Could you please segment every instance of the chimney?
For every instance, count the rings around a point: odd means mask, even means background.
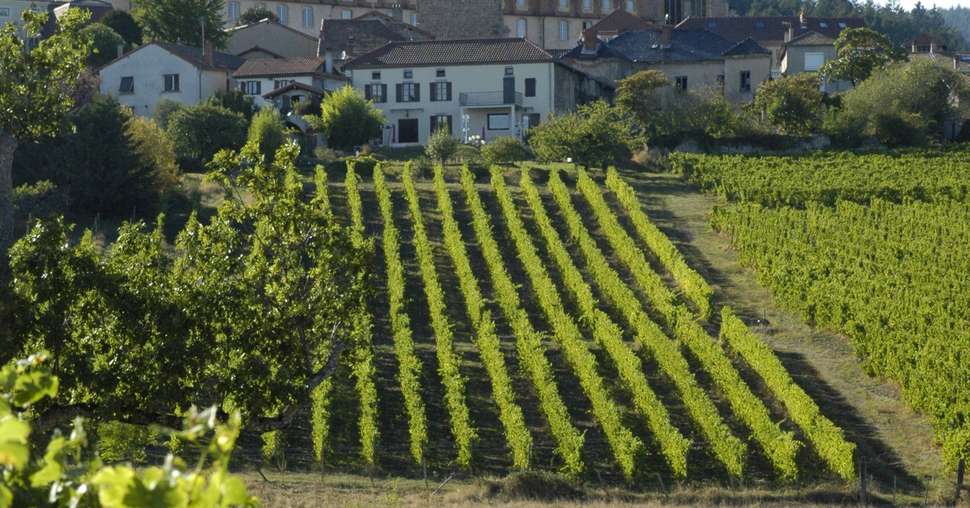
[[[662,47],[667,47],[671,46],[673,25],[666,23],[661,27],[661,40],[660,42]]]
[[[203,60],[206,65],[210,66],[214,66],[214,43],[210,40],[206,40],[203,45]]]
[[[597,30],[593,28],[590,28],[583,31],[582,38],[582,53],[594,53],[597,51],[599,44]]]
[[[118,44],[116,48],[116,55],[118,58],[122,57],[125,51],[125,45],[123,44]]]

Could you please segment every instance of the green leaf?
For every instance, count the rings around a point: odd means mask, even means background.
[[[54,482],[61,478],[64,469],[62,464],[63,456],[63,451],[67,441],[62,437],[57,437],[50,442],[45,453],[44,460],[44,466],[30,477],[32,487],[42,487]]]
[[[47,372],[41,371],[34,371],[28,373],[22,374],[17,378],[13,393],[13,401],[15,405],[22,406],[27,406],[46,397],[52,397],[56,396],[59,384],[58,379]]]
[[[0,442],[14,442],[26,444],[31,431],[29,424],[11,416],[0,418]]]
[[[114,507],[121,507],[126,506],[126,498],[130,490],[134,487],[135,481],[135,474],[132,469],[125,467],[107,467],[96,474],[91,483],[97,487],[99,501],[101,505],[107,508]]]
[[[222,484],[222,506],[234,506],[245,505],[249,500],[247,489],[244,481],[235,476],[228,476]]]
[[[15,469],[21,469],[26,466],[29,459],[29,450],[26,444],[14,442],[0,442],[0,464]]]
[[[0,484],[0,508],[8,508],[12,506],[13,500],[13,495],[11,491],[6,487]]]

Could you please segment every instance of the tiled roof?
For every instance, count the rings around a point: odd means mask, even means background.
[[[244,60],[237,56],[215,51],[212,56],[213,64],[210,65],[205,62],[202,49],[200,48],[165,42],[155,42],[149,44],[155,44],[165,49],[175,55],[191,63],[197,67],[204,69],[210,69],[233,70],[237,69],[243,64]]]
[[[298,82],[294,82],[266,93],[262,95],[263,98],[272,99],[287,92],[294,90],[301,90],[319,96],[326,94],[325,90]]]
[[[813,31],[809,31],[801,34],[795,37],[791,40],[785,43],[786,46],[803,46],[822,45],[826,46],[834,44],[834,39],[825,35]]]
[[[585,52],[582,45],[576,47],[562,58],[566,59],[619,58],[638,63],[696,62],[708,60],[719,60],[725,57],[752,54],[769,54],[769,52],[754,41],[749,39],[736,44],[706,30],[689,30],[673,28],[670,43],[666,45],[661,44],[662,29],[644,30],[624,33],[609,41],[600,43],[595,54]]]
[[[323,59],[316,57],[292,57],[290,58],[263,58],[246,60],[234,73],[234,77],[240,78],[245,77],[304,75],[315,74],[319,73],[324,63]]]
[[[621,9],[617,9],[610,14],[593,25],[590,29],[595,31],[600,34],[611,34],[616,35],[631,31],[641,30],[653,28],[654,24],[640,17]]]
[[[320,35],[320,54],[328,50],[338,52],[345,52],[351,58],[362,55],[379,48],[390,42],[400,42],[414,40],[424,40],[433,38],[430,34],[409,25],[389,19],[384,19],[374,16],[349,20],[337,19],[329,19],[324,21]]]
[[[354,59],[346,64],[344,68],[451,65],[477,65],[507,63],[535,63],[550,62],[554,60],[553,56],[527,39],[521,38],[487,38],[489,39],[439,40],[390,43],[378,49]]]
[[[799,16],[763,16],[761,17],[720,17],[700,18],[690,17],[679,23],[678,28],[692,29],[696,30],[701,29],[713,32],[730,41],[740,41],[750,38],[762,44],[767,43],[779,43],[783,42],[789,26],[794,29],[794,35],[797,36],[808,31],[812,31],[835,39],[844,28],[859,28],[865,26],[864,19],[852,17],[837,18],[805,17],[803,22]]]

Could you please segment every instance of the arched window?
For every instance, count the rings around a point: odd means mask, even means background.
[[[527,32],[528,24],[526,18],[519,18],[516,23],[516,36],[522,38],[527,37]]]

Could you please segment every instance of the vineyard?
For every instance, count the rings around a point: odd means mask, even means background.
[[[468,169],[419,173],[409,163],[401,170],[350,164],[341,179],[317,170],[314,203],[352,231],[354,243],[373,244],[378,266],[377,293],[370,317],[353,324],[354,342],[338,375],[316,390],[308,424],[315,462],[326,467],[393,470],[422,474],[430,468],[468,474],[545,470],[576,477],[663,486],[682,481],[767,482],[852,481],[856,476],[855,446],[801,387],[770,348],[728,307],[717,304],[713,289],[643,211],[636,192],[616,170],[595,174],[499,169],[477,174]],[[291,436],[263,435],[267,455],[275,455]]]
[[[888,155],[824,154],[802,157],[680,156],[673,164],[690,180],[719,195],[721,201],[712,218],[715,228],[729,234],[743,264],[754,269],[761,283],[806,322],[847,335],[868,373],[897,381],[908,404],[930,417],[945,463],[951,470],[970,456],[970,298],[970,207],[967,203],[970,172],[965,146],[942,151],[911,151]],[[740,322],[724,317],[720,334],[755,368],[781,398],[794,400],[798,396],[782,394],[788,384],[780,366],[771,367],[770,353],[751,340]],[[813,415],[792,413],[793,420],[814,421]],[[821,449],[833,449],[832,445],[817,443]]]

